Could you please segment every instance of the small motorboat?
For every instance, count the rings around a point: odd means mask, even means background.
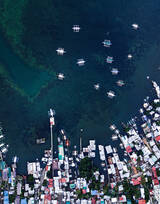
[[[14,156],[12,159],[13,164],[14,163],[17,163],[19,159],[17,156]]]
[[[135,24],[132,24],[133,29],[137,30],[139,27],[139,25],[134,23]]]
[[[65,77],[63,73],[59,73],[57,76],[59,80],[63,80]]]
[[[129,53],[127,57],[129,58],[127,59],[129,59],[133,58],[132,57],[131,53],[130,55]]]
[[[55,110],[50,108],[49,112],[48,110],[48,115],[52,117],[55,115]]]
[[[83,66],[85,64],[85,60],[83,59],[79,59],[78,58],[77,63],[79,66]]]
[[[108,97],[112,99],[114,96],[115,98],[115,92],[111,91],[107,92]]]

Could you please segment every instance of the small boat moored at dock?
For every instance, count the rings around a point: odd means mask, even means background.
[[[45,142],[45,138],[40,138],[42,139],[36,139],[36,143],[39,144],[44,144]]]

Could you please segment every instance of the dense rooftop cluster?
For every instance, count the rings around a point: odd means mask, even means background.
[[[53,161],[52,162],[51,150],[46,150],[41,162],[38,161],[27,164],[28,175],[22,176],[16,174],[17,164],[17,157],[14,157],[11,167],[7,166],[2,153],[0,155],[0,197],[1,203],[20,203],[24,204],[29,203],[50,203],[59,204],[80,203],[84,204],[109,203],[137,203],[141,204],[148,203],[153,203],[155,204],[160,202],[160,115],[160,89],[156,83],[152,82],[156,92],[157,97],[150,102],[148,96],[144,101],[143,108],[140,109],[141,117],[132,119],[127,125],[123,124],[124,130],[122,135],[114,124],[110,127],[114,132],[113,139],[119,139],[122,152],[118,154],[117,149],[109,145],[96,145],[96,140],[90,140],[88,146],[81,148],[79,152],[75,146],[73,152],[69,146],[69,141],[64,130],[60,130],[60,137],[58,137],[58,151],[54,153]],[[94,164],[98,158],[99,168]]]

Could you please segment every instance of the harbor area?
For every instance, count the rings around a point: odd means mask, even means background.
[[[83,137],[80,135],[79,145],[71,148],[69,138],[65,129],[60,129],[57,138],[57,147],[53,142],[53,134],[56,121],[54,117],[55,113],[51,108],[49,112],[49,120],[51,135],[51,148],[44,151],[44,155],[39,162],[38,158],[35,162],[29,162],[26,164],[28,175],[17,175],[18,159],[15,155],[11,166],[8,166],[4,158],[4,152],[0,152],[0,202],[6,204],[12,203],[21,204],[33,203],[44,204],[112,204],[123,203],[130,204],[134,203],[143,204],[160,204],[160,89],[156,82],[152,80],[153,89],[155,94],[153,99],[146,97],[144,100],[143,107],[139,109],[140,117],[134,117],[126,124],[122,123],[123,131],[120,131],[113,123],[109,127],[113,133],[111,140],[117,140],[121,149],[122,155],[120,155],[116,147],[110,144],[105,144],[105,139],[103,144],[97,144],[94,139],[88,141],[88,145],[83,147]],[[99,164],[97,167],[96,160],[98,160]]]

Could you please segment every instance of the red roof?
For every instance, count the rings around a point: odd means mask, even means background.
[[[144,200],[140,200],[139,199],[138,204],[146,204],[146,201]]]
[[[128,146],[127,145],[126,150],[128,153],[132,152],[132,150],[130,146]]]
[[[85,194],[86,194],[86,189],[82,189],[82,193]]]
[[[51,200],[51,195],[49,194],[47,195],[45,195],[44,199],[47,200]]]
[[[152,167],[152,171],[155,178],[157,178],[157,174],[156,169],[155,167]]]
[[[49,179],[49,183],[53,183],[53,179]]]
[[[46,165],[45,170],[48,171],[48,165]]]
[[[158,141],[160,140],[160,136],[159,134],[156,138],[155,136],[155,140]]]
[[[122,201],[123,201],[123,197],[119,197],[119,200]]]
[[[92,200],[92,204],[96,204],[96,201],[93,197]]]
[[[153,179],[154,185],[159,185],[159,183],[158,179],[154,179],[154,181]]]
[[[60,181],[62,183],[66,183],[66,178],[61,178]]]
[[[136,178],[138,179],[132,179],[133,185],[139,185],[141,181],[141,177]]]

